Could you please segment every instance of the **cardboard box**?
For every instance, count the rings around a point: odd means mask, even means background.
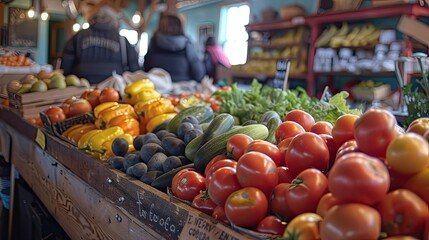
[[[391,95],[391,89],[390,85],[386,84],[383,84],[383,85],[376,87],[371,88],[359,86],[356,86],[352,88],[352,93],[354,98],[360,100],[372,101],[377,100],[383,100],[387,98]]]
[[[413,19],[407,16],[403,15],[400,19],[397,28],[399,31],[413,38],[421,43],[427,45],[425,46],[429,46],[429,26],[417,20],[413,20]]]

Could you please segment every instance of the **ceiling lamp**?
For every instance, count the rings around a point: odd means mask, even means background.
[[[74,23],[72,29],[73,27],[73,30],[74,32],[78,32],[80,29],[80,24],[78,23]]]
[[[40,2],[41,6],[40,4],[41,10],[42,12],[40,16],[42,21],[46,21],[49,17],[49,13],[46,11],[46,7],[47,5],[45,1],[47,0],[43,0]]]
[[[35,10],[33,6],[28,10],[27,15],[29,18],[34,18],[35,16]]]

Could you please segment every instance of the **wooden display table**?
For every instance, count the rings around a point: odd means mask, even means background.
[[[94,158],[31,124],[12,112],[7,108],[0,106],[0,150],[6,158],[25,180],[68,235],[73,239],[230,239],[246,239],[251,238],[240,233],[183,203],[176,201],[166,194],[128,176],[122,172],[111,168],[108,163]],[[10,213],[13,217],[13,197],[12,193]]]

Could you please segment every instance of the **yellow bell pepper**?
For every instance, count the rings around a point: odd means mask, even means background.
[[[165,121],[173,118],[177,113],[165,113],[154,117],[146,124],[146,128],[148,132],[152,132],[153,129],[160,124]]]
[[[99,128],[104,129],[109,122],[114,118],[121,115],[128,115],[136,119],[138,119],[138,117],[133,107],[129,104],[119,104],[119,106],[105,112],[101,113],[95,124]]]
[[[89,150],[93,152],[97,152],[102,154],[106,151],[101,147],[103,147],[103,143],[110,140],[115,138],[120,135],[124,133],[123,129],[117,126],[116,126],[105,129],[101,132],[97,134],[96,134],[89,139],[88,144]]]
[[[155,89],[155,85],[154,84],[151,80],[147,79],[143,79],[136,81],[131,84],[127,85],[124,90],[126,97],[130,98],[143,90],[148,89]]]
[[[95,118],[98,118],[99,114],[105,110],[106,110],[112,107],[113,106],[117,106],[120,104],[117,102],[105,102],[103,103],[102,103],[96,106],[93,111],[94,113]]]
[[[175,107],[169,99],[163,98],[159,98],[158,100],[151,103],[145,106],[140,114],[148,121],[154,117],[161,114],[166,113],[172,113],[176,112]]]
[[[157,98],[161,97],[161,94],[155,90],[153,89],[143,89],[143,90],[134,95],[133,95],[129,98],[130,97],[125,97],[124,100],[124,102],[129,104],[134,105],[139,102],[142,101],[146,101]]]
[[[77,146],[78,144],[78,149],[83,150],[89,150],[88,145],[89,140],[95,135],[102,132],[102,130],[98,129],[93,129],[95,130],[91,130],[83,135],[79,140]]]

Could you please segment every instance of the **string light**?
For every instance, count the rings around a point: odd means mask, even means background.
[[[89,23],[88,22],[84,22],[82,25],[82,29],[86,29],[89,28]]]
[[[49,16],[48,12],[44,11],[41,13],[41,20],[46,21],[49,17]]]
[[[78,32],[80,29],[80,25],[78,23],[74,23],[76,24],[73,24],[73,30],[74,32]]]
[[[34,7],[32,7],[28,10],[27,15],[29,18],[34,18],[35,16],[35,12]]]
[[[132,18],[132,22],[135,24],[139,24],[141,20],[141,15],[139,11],[136,11],[133,16]]]

